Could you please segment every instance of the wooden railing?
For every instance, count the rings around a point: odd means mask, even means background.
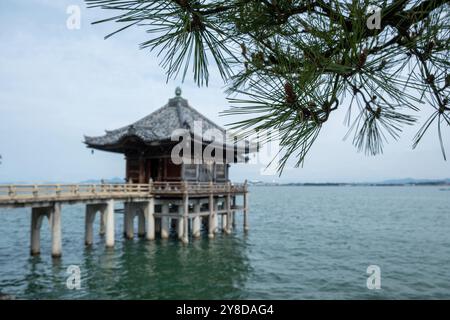
[[[0,185],[0,205],[2,202],[21,201],[64,201],[103,198],[117,198],[142,197],[147,197],[155,195],[173,195],[187,193],[188,195],[231,193],[243,193],[247,191],[247,184],[215,183],[197,183],[175,182],[151,182],[148,184],[56,184],[34,185]]]

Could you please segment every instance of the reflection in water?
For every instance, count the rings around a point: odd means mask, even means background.
[[[131,242],[127,241],[122,248],[123,252],[116,256],[118,265],[115,276],[109,278],[112,282],[105,285],[110,288],[109,292],[124,298],[132,296],[138,299],[194,299],[237,298],[241,295],[239,289],[243,287],[248,271],[248,264],[243,248],[237,239],[232,237],[225,238],[221,237],[213,241],[203,239],[195,241],[190,246],[185,246],[176,240],[149,242],[142,240]],[[90,279],[96,283],[98,279]]]

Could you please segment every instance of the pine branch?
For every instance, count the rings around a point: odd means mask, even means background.
[[[366,24],[368,7],[371,1],[331,0],[294,1],[290,0],[201,0],[85,0],[90,7],[108,10],[118,15],[98,21],[126,24],[110,35],[136,26],[145,27],[151,39],[141,44],[141,48],[157,49],[168,77],[176,77],[181,71],[183,80],[192,66],[195,81],[200,85],[209,83],[209,60],[213,61],[227,85],[232,107],[223,114],[249,116],[231,125],[249,135],[252,130],[265,131],[278,130],[283,152],[280,170],[285,166],[291,155],[297,156],[297,166],[302,163],[320,131],[337,108],[347,107],[346,121],[350,126],[347,136],[354,133],[353,142],[358,149],[372,155],[381,153],[388,138],[398,139],[403,126],[415,124],[416,118],[412,114],[430,105],[433,112],[419,130],[414,140],[413,147],[417,146],[429,128],[436,122],[439,142],[445,158],[443,131],[450,126],[450,109],[449,103],[450,87],[450,13],[449,2],[444,0],[386,0],[381,11],[381,29],[369,29]],[[342,104],[349,94],[351,98],[350,104]],[[352,120],[352,110],[357,108],[356,117]]]

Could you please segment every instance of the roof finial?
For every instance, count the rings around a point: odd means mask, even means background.
[[[182,91],[180,87],[177,87],[175,91],[176,97],[181,97],[181,95]]]

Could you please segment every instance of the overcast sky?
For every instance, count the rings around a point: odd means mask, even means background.
[[[0,182],[15,181],[80,181],[93,178],[123,177],[125,169],[123,156],[97,151],[92,155],[82,142],[84,135],[102,135],[105,129],[113,129],[132,123],[165,104],[174,94],[175,86],[181,85],[184,97],[195,108],[220,125],[228,123],[227,119],[219,116],[219,112],[225,110],[228,104],[221,79],[213,74],[209,87],[197,88],[190,75],[182,85],[180,80],[166,83],[164,72],[155,53],[139,50],[138,44],[147,38],[143,28],[131,29],[107,40],[102,38],[116,28],[115,24],[91,25],[93,21],[105,15],[99,10],[87,10],[82,0],[0,0],[0,153],[2,157],[0,168]],[[274,176],[260,176],[258,165],[231,166],[232,180],[256,179],[282,181],[318,182],[333,181],[377,181],[393,178],[442,178],[450,176],[450,163],[444,161],[440,151],[434,126],[416,150],[411,150],[412,139],[418,127],[407,128],[399,141],[388,144],[383,155],[371,157],[358,153],[349,141],[343,141],[347,128],[343,125],[345,110],[335,113],[325,126],[302,168],[287,168],[281,178]],[[67,6],[73,4],[81,6],[81,30],[67,30]],[[445,134],[447,148],[450,152],[450,137],[448,129]],[[427,116],[432,110],[426,108],[422,114]]]

